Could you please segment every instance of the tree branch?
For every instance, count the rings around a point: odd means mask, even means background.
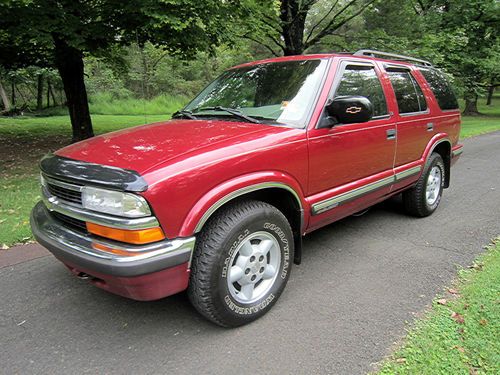
[[[319,42],[323,37],[332,33],[344,25],[348,22],[362,13],[366,8],[378,0],[372,0],[368,1],[365,5],[348,17],[336,24],[334,23],[336,18],[356,2],[356,0],[352,0],[342,8],[322,30],[314,37],[309,41],[304,44],[304,50]]]
[[[338,4],[339,0],[336,0],[328,12],[312,27],[305,40],[305,43],[307,43],[311,37],[315,29],[332,13],[337,4]]]
[[[259,40],[252,37],[248,35],[243,35],[238,37],[242,38],[247,39],[252,41],[264,47],[271,52],[273,56],[279,57],[280,55],[277,53],[268,45]]]

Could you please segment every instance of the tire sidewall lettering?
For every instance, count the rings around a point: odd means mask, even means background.
[[[282,229],[278,226],[274,224],[270,223],[265,223],[264,228],[275,233],[280,241],[283,243],[283,251],[282,270],[280,276],[282,279],[286,279],[288,272],[289,266],[290,252],[288,239],[287,239],[285,234]]]
[[[276,224],[268,222],[264,222],[260,229],[255,227],[251,229],[247,228],[240,232],[237,237],[232,243],[224,259],[222,269],[220,274],[224,287],[222,298],[229,310],[238,315],[249,315],[256,314],[265,309],[277,298],[274,292],[278,278],[268,294],[256,303],[249,305],[242,305],[232,299],[227,289],[227,283],[228,271],[231,266],[231,261],[236,250],[243,240],[253,233],[262,229],[272,234],[276,237],[281,244],[280,248],[282,252],[281,267],[280,278],[285,281],[289,273],[290,263],[290,245],[286,235],[282,228]]]
[[[438,167],[440,169],[441,173],[440,189],[439,194],[434,204],[430,205],[426,202],[425,203],[430,210],[435,210],[438,206],[440,203],[441,198],[444,187],[445,177],[445,171],[443,165],[439,162],[433,162],[429,167],[429,171],[426,175],[426,181],[428,180],[427,179],[430,174],[430,172],[434,166]],[[424,193],[425,195],[425,191],[424,189]]]

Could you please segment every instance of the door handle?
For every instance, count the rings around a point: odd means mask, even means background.
[[[429,123],[427,123],[427,131],[433,131],[434,124],[431,122]]]
[[[390,129],[386,131],[387,139],[390,140],[396,139],[396,129]]]

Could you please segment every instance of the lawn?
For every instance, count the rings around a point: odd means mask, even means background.
[[[483,134],[497,130],[500,130],[500,97],[495,97],[491,106],[486,106],[483,99],[480,101],[478,106],[481,116],[470,116],[462,118],[461,139],[477,135]]]
[[[70,143],[71,137],[71,129],[68,116],[52,116],[50,117],[34,117],[0,118],[0,179],[0,248],[28,241],[32,238],[29,223],[29,213],[34,204],[40,199],[39,194],[37,163],[43,155],[56,150]],[[100,134],[135,125],[165,120],[170,118],[170,114],[162,115],[133,116],[129,115],[92,115],[95,133]]]
[[[495,244],[491,245],[488,251],[477,260],[471,268],[460,271],[456,285],[448,289],[447,295],[435,299],[432,308],[422,319],[418,320],[401,347],[383,364],[379,374],[465,374],[500,374],[500,237]]]
[[[71,128],[68,116],[62,115],[32,117],[28,116],[12,118],[0,118],[0,195],[0,247],[10,246],[14,244],[29,241],[31,237],[28,219],[30,210],[39,198],[37,163],[44,154],[54,151],[68,144],[71,138]],[[114,102],[109,98],[105,100],[97,100],[90,106],[95,113],[111,113],[92,115],[95,133],[100,134],[136,125],[169,119],[172,112],[180,108],[185,99],[176,100],[168,97],[161,97],[150,103],[138,101],[134,104],[129,101],[119,102]],[[496,98],[493,106],[480,105],[479,109],[485,116],[463,117],[461,138],[489,132],[500,129],[500,98]],[[142,107],[153,113],[159,113],[163,105],[165,109],[164,115],[159,114],[149,115],[136,115]],[[132,113],[129,115],[116,115],[117,111]],[[61,113],[61,109],[52,110],[51,114]]]

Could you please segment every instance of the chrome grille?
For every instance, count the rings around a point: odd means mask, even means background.
[[[81,196],[81,192],[79,191],[70,190],[62,187],[51,184],[52,183],[47,183],[47,188],[51,194],[61,199],[74,203],[80,204],[82,203]]]
[[[83,204],[82,203],[81,190],[82,186],[68,183],[45,176],[43,176],[44,180],[45,180],[46,188],[50,194],[64,201],[79,205]]]

